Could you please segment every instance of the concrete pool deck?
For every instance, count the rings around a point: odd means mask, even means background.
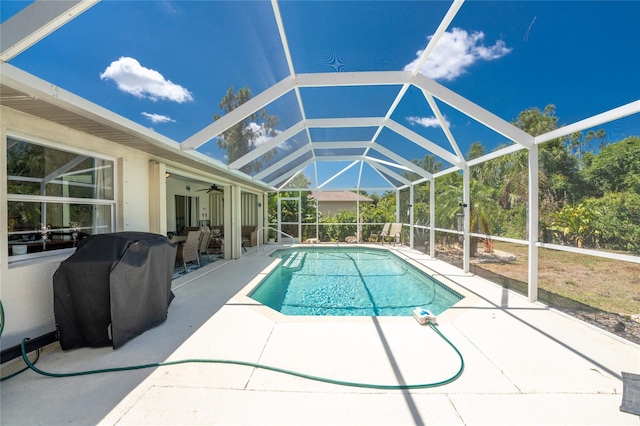
[[[439,330],[462,352],[466,369],[457,381],[440,387],[412,390],[384,390],[334,385],[250,367],[224,364],[192,363],[131,371],[63,378],[50,378],[28,371],[1,383],[1,421],[2,425],[33,424],[251,424],[299,425],[304,424],[396,424],[582,424],[640,424],[640,417],[619,411],[622,398],[621,372],[640,373],[640,347],[538,304],[531,304],[524,297],[416,251],[398,247],[398,253],[424,265],[443,280],[450,281],[468,297],[438,317]],[[267,256],[271,246],[250,252],[238,260],[215,263],[174,281],[174,298],[166,321],[115,350],[108,348],[85,348],[62,352],[56,344],[46,348],[36,366],[42,370],[59,373],[188,359],[221,359],[251,362],[339,380],[377,384],[421,384],[441,381],[454,375],[461,364],[456,354],[429,326],[421,326],[411,317],[343,318],[284,317],[246,297],[247,292],[274,259]]]

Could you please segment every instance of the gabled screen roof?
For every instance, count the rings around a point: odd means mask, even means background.
[[[560,123],[571,124],[614,109],[613,119],[626,116],[623,134],[640,134],[640,26],[640,2],[404,1],[251,1],[67,2],[66,11],[51,11],[55,6],[5,0],[0,3],[2,22],[2,60],[177,142],[183,150],[207,156],[275,189],[303,172],[316,188],[340,181],[339,187],[377,188],[383,184],[395,189],[431,176],[413,163],[431,155],[446,168],[464,168],[470,146],[480,141],[489,153],[497,148],[527,149],[536,141],[511,124],[523,110],[555,104]]]

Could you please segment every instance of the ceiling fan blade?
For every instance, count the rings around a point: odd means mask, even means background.
[[[214,192],[217,193],[222,193],[224,192],[222,188],[219,188],[216,184],[212,184],[209,188],[199,189],[194,192],[207,191],[207,194]]]

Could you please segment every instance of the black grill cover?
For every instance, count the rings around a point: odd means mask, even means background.
[[[80,241],[76,252],[60,265],[53,278],[54,302],[54,313],[60,336],[60,343],[63,350],[86,346],[97,347],[112,345],[115,350],[134,337],[166,320],[169,306],[174,296],[171,290],[171,284],[177,248],[162,235],[138,232],[121,232],[117,233],[94,235]]]

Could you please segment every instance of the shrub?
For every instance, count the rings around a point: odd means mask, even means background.
[[[628,192],[609,193],[600,198],[592,198],[585,201],[592,208],[602,213],[596,218],[595,227],[599,233],[599,242],[602,247],[608,249],[629,251],[640,255],[640,194],[628,191]]]

